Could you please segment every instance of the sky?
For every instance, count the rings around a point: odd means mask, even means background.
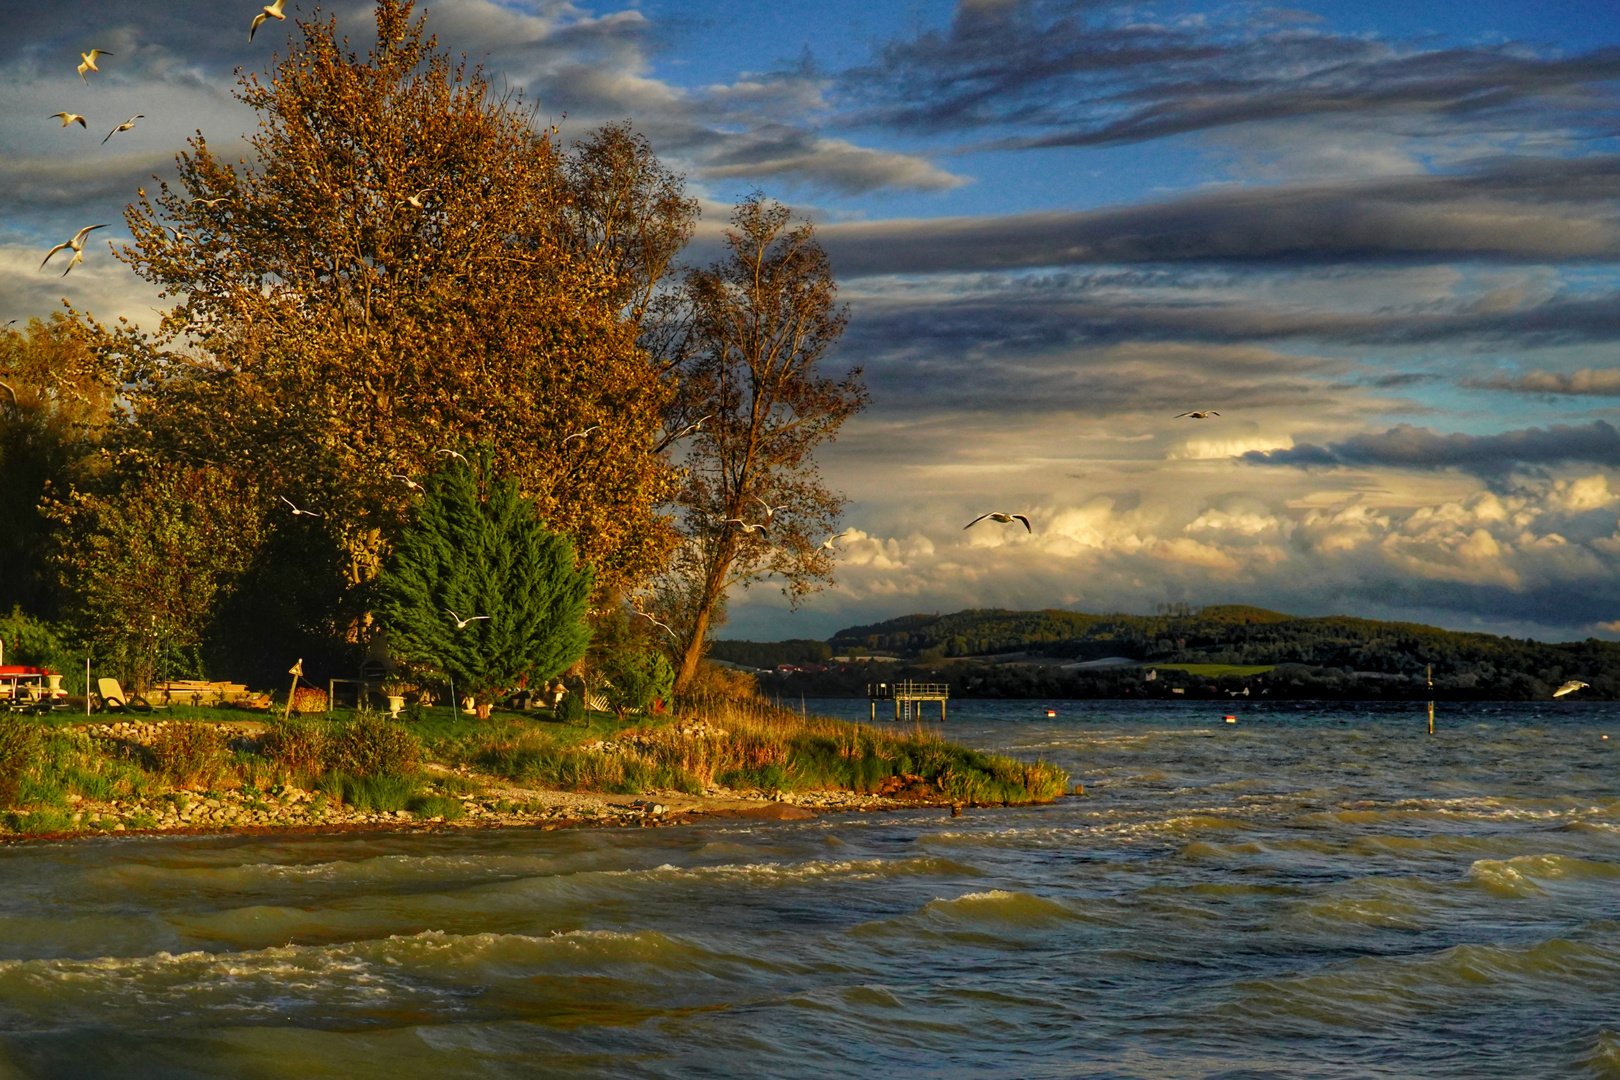
[[[724,637],[812,637],[900,614],[994,607],[1150,612],[1163,603],[1247,603],[1303,615],[1348,614],[1551,639],[1620,638],[1620,20],[1612,0],[1209,3],[1031,0],[752,2],[437,0],[417,6],[440,41],[523,94],[569,140],[601,122],[629,118],[702,201],[705,220],[690,257],[708,258],[733,201],[761,189],[817,223],[850,312],[849,330],[830,368],[862,367],[874,401],[820,456],[823,478],[850,498],[836,581],[793,610],[769,582],[734,595]],[[269,22],[248,42],[254,0],[0,0],[0,321],[46,314],[62,304],[151,324],[165,301],[98,243],[67,279],[37,267],[44,252],[86,224],[113,223],[93,237],[123,240],[122,205],[199,130],[218,152],[257,122],[231,95],[237,68],[266,71],[294,24]],[[325,8],[359,44],[371,30],[367,2],[344,0]],[[995,510],[1028,515],[1033,526],[963,524]],[[84,83],[74,68],[92,46],[111,52]],[[47,118],[62,109],[86,115],[87,130]],[[102,137],[137,112],[134,129]]]

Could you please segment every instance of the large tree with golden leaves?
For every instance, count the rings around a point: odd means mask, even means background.
[[[177,175],[125,211],[134,241],[122,257],[174,302],[156,335],[85,321],[97,351],[117,359],[135,418],[113,438],[128,473],[201,467],[241,479],[241,491],[257,491],[270,524],[266,551],[274,551],[275,520],[342,553],[350,591],[361,597],[407,518],[416,480],[454,449],[492,443],[498,469],[515,479],[547,525],[571,535],[604,594],[618,593],[663,565],[675,534],[662,509],[677,488],[661,426],[673,390],[670,374],[639,344],[649,300],[692,228],[696,205],[627,125],[608,126],[565,153],[552,130],[537,130],[520,97],[495,95],[479,72],[451,62],[404,0],[378,0],[375,44],[363,56],[351,51],[333,21],[301,21],[290,51],[266,78],[244,74],[237,95],[260,115],[250,159],[222,160],[199,132],[177,159]]]
[[[329,538],[347,553],[357,587],[373,577],[414,496],[407,482],[431,469],[441,452],[486,441],[549,526],[572,534],[605,589],[619,589],[662,564],[674,535],[659,508],[673,492],[673,473],[658,447],[669,382],[637,343],[645,283],[626,280],[647,262],[603,257],[604,242],[633,225],[617,219],[591,233],[592,207],[579,205],[577,176],[551,131],[536,130],[521,99],[494,95],[479,72],[451,62],[404,0],[379,0],[375,43],[363,57],[350,51],[332,22],[301,22],[290,51],[267,79],[244,75],[237,95],[261,116],[250,159],[224,160],[198,134],[178,160],[178,177],[128,209],[134,242],[123,257],[175,302],[155,341],[103,331],[102,345],[124,353],[139,423],[125,433],[128,448],[155,461],[212,467],[251,477],[270,510],[290,515],[280,498],[317,513]],[[677,197],[649,207],[667,219],[651,229],[685,237],[693,208]]]

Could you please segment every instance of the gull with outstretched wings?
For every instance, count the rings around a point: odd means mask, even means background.
[[[456,623],[456,629],[463,629],[473,621],[486,620],[491,618],[488,616],[474,616],[463,618],[451,609],[444,609],[452,616]]]
[[[144,118],[144,114],[136,114],[110,131],[103,141],[103,146],[115,134],[131,130],[136,126],[134,121]]]
[[[1172,418],[1187,418],[1199,420],[1222,415],[1218,412],[1211,409],[1206,411],[1191,411],[1180,414]]]
[[[89,232],[100,228],[109,227],[107,223],[83,228],[71,239],[52,248],[40,265],[41,270],[57,252],[66,249],[71,250],[75,253],[61,276],[65,277],[72,268],[82,262],[83,249],[86,238]]]
[[[1588,688],[1590,684],[1577,680],[1569,680],[1552,693],[1554,698],[1560,698],[1584,688]]]
[[[85,117],[80,114],[63,111],[52,115],[51,118],[59,118],[62,122],[61,126],[66,127],[73,123],[77,123],[83,128],[87,128],[87,123]]]
[[[287,504],[295,517],[302,516],[323,517],[318,513],[300,508],[285,496],[280,496],[281,501]]]
[[[77,68],[78,73],[82,80],[88,85],[86,74],[89,70],[99,72],[97,61],[101,56],[111,56],[115,54],[94,48],[87,53],[81,53],[81,63]]]
[[[1012,514],[1001,512],[990,512],[979,516],[964,526],[964,530],[970,528],[979,522],[988,518],[993,521],[1004,524],[1016,521],[1023,523],[1027,531],[1033,533],[1028,517],[1022,514]]]
[[[271,4],[264,6],[259,13],[255,15],[250,26],[250,34],[249,39],[251,43],[258,28],[268,19],[272,18],[284,21],[286,17],[283,11],[286,0],[275,0]]]

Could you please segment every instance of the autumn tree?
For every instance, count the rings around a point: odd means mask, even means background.
[[[125,213],[134,241],[122,256],[174,303],[156,336],[145,337],[85,320],[99,353],[115,357],[137,419],[119,431],[120,452],[153,468],[208,467],[251,481],[275,530],[293,513],[283,500],[322,516],[296,521],[311,538],[345,553],[349,590],[363,594],[408,518],[410,481],[432,470],[444,449],[472,439],[491,442],[500,468],[552,527],[571,534],[604,593],[619,592],[662,565],[677,538],[666,507],[679,483],[664,451],[672,381],[639,344],[642,314],[690,231],[695,204],[626,126],[605,128],[566,154],[519,97],[496,95],[479,71],[451,62],[404,0],[379,0],[375,42],[363,56],[351,51],[333,22],[300,22],[292,48],[267,79],[244,74],[237,95],[262,117],[248,158],[231,161],[215,154],[201,132],[177,158],[177,180],[159,183]]]
[[[43,498],[65,492],[84,467],[92,466],[91,457],[110,418],[115,388],[113,375],[100,357],[85,346],[73,324],[60,314],[49,320],[32,319],[24,331],[0,330],[0,610],[9,611],[16,605],[37,616],[57,614],[58,604],[49,563],[53,526],[40,509]]]
[[[821,364],[840,338],[846,322],[829,262],[809,223],[791,224],[791,211],[756,194],[736,206],[726,238],[726,255],[719,263],[687,272],[683,291],[689,314],[682,376],[684,415],[707,418],[685,453],[686,484],[680,500],[687,543],[677,554],[679,583],[664,592],[680,638],[677,690],[690,683],[729,588],[773,577],[795,602],[830,578],[833,561],[821,544],[834,527],[846,500],[823,484],[812,455],[870,400],[858,368],[835,378],[822,374]]]

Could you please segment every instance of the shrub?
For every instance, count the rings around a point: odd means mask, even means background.
[[[401,776],[413,774],[417,771],[422,755],[422,746],[416,736],[397,723],[378,717],[363,717],[349,724],[329,740],[325,763],[329,769],[354,777]]]
[[[333,771],[324,775],[318,783],[318,789],[354,809],[363,812],[396,811],[406,809],[419,792],[420,780],[414,775],[389,775],[355,776]]]
[[[446,821],[458,820],[465,816],[465,809],[459,800],[440,795],[418,795],[410,800],[407,807],[417,819],[439,817]]]
[[[280,764],[292,773],[307,776],[319,773],[324,766],[328,745],[328,735],[320,725],[301,719],[290,719],[284,722],[273,724],[261,739],[261,750],[265,757]]]
[[[227,757],[224,737],[216,728],[202,724],[171,722],[166,724],[151,748],[159,773],[177,785],[190,786],[213,783],[224,769]]]
[[[557,721],[564,724],[573,725],[581,725],[586,723],[586,711],[582,693],[570,689],[555,707],[554,714]]]
[[[37,723],[16,719],[0,720],[0,806],[13,806],[17,804],[26,779],[37,763],[41,748],[41,731]]]
[[[610,657],[603,669],[609,683],[605,686],[607,699],[622,720],[627,711],[646,712],[654,701],[670,697],[676,674],[666,657],[656,650],[624,650]]]

